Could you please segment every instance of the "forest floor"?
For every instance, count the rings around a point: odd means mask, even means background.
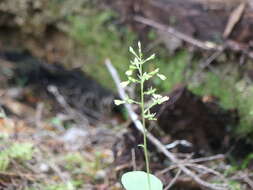
[[[109,57],[122,78],[128,65],[127,47],[138,39],[144,41],[145,52],[158,51],[157,64],[169,80],[163,83],[152,81],[162,93],[171,97],[168,102],[153,109],[157,114],[157,123],[148,123],[149,130],[162,144],[167,145],[168,151],[176,157],[177,163],[167,157],[149,140],[152,172],[164,182],[165,189],[188,190],[218,189],[223,185],[222,189],[241,190],[253,189],[253,171],[252,114],[253,105],[252,96],[252,34],[249,30],[252,26],[252,11],[250,7],[243,7],[245,1],[233,1],[233,6],[226,7],[224,12],[221,7],[207,7],[202,2],[186,3],[182,1],[173,1],[167,6],[160,6],[167,1],[159,1],[141,6],[142,1],[120,1],[114,4],[109,0],[101,7],[94,3],[82,0],[63,4],[57,1],[46,1],[45,5],[30,3],[34,11],[30,11],[31,7],[21,6],[14,10],[13,4],[16,0],[0,3],[0,30],[0,161],[0,189],[41,190],[121,190],[120,177],[123,172],[133,170],[143,170],[145,167],[142,149],[137,145],[142,144],[142,134],[138,132],[124,109],[113,104],[113,100],[118,97],[113,80],[103,63]],[[244,11],[245,19],[235,28],[236,19],[232,20],[230,25],[229,39],[223,44],[222,33],[228,18],[242,17]],[[210,45],[226,45],[221,49],[204,50]],[[174,33],[161,30],[167,24],[172,26]],[[178,31],[184,31],[183,35],[177,36]],[[184,168],[190,169],[191,174],[185,172]],[[190,18],[186,10],[192,10]],[[170,11],[170,6],[175,7],[175,11]],[[139,114],[138,108],[132,108]]]
[[[124,120],[120,113],[120,109],[116,109],[112,104],[115,95],[101,86],[91,78],[87,77],[83,72],[76,70],[68,70],[61,66],[53,65],[49,66],[26,54],[12,53],[1,53],[1,64],[5,65],[1,70],[1,146],[0,163],[1,189],[23,189],[27,190],[36,189],[50,190],[95,189],[99,190],[108,189],[112,190],[122,189],[119,178],[122,172],[134,169],[142,170],[144,166],[144,160],[142,152],[138,145],[142,143],[142,136],[133,126],[129,120]],[[182,139],[195,144],[189,147],[183,144],[172,146],[171,152],[194,172],[198,172],[202,179],[211,183],[227,183],[227,189],[248,189],[251,185],[251,157],[244,158],[252,151],[252,146],[245,141],[237,140],[224,128],[227,124],[234,125],[237,121],[236,116],[233,110],[229,111],[223,109],[216,104],[214,100],[194,95],[186,87],[180,86],[169,94],[170,101],[154,110],[158,115],[158,128],[154,127],[155,123],[150,123],[151,131],[162,143],[168,144]],[[179,171],[176,166],[172,168],[173,164],[161,154],[157,148],[150,144],[150,150],[152,157],[151,168],[160,179],[168,186],[175,176],[177,180],[173,183],[175,189],[202,189],[202,185],[193,181],[192,177],[182,174],[178,176],[174,172]],[[32,59],[32,66],[36,65],[36,75],[33,67],[29,72],[29,64]],[[21,65],[25,63],[25,70]],[[26,85],[21,85],[24,80]],[[231,162],[233,157],[235,163]]]

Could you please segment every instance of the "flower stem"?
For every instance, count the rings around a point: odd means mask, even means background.
[[[141,113],[142,117],[143,133],[144,148],[144,152],[146,167],[147,176],[148,186],[148,190],[151,190],[150,175],[149,158],[147,146],[147,133],[145,125],[145,117],[144,100],[144,81],[146,81],[142,79],[143,71],[142,72],[143,68],[142,69],[143,65],[141,64],[139,69],[139,73],[141,77],[141,85],[140,83],[141,89],[141,103],[140,101],[141,105]]]

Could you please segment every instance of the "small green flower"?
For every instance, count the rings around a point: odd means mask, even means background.
[[[149,95],[154,94],[156,91],[156,89],[154,89],[151,87],[146,91],[145,90],[144,94]]]
[[[157,74],[158,77],[162,80],[166,80],[167,79],[166,76],[165,76],[161,74]]]
[[[164,102],[169,100],[169,97],[167,96],[163,96],[165,97],[160,98],[158,102],[158,104],[160,104],[164,103]]]
[[[125,74],[128,76],[131,76],[133,74],[133,70],[128,70],[128,72],[127,70]]]
[[[132,47],[130,45],[129,50],[138,60],[139,57],[138,56]]]
[[[125,82],[121,82],[120,84],[122,88],[124,88],[131,82],[129,81],[123,81]]]
[[[159,72],[159,68],[158,68],[153,71],[149,73],[149,74],[153,76]]]
[[[152,60],[155,58],[155,54],[153,54],[144,61],[146,62]]]
[[[114,100],[115,105],[117,105],[117,106],[125,103],[125,101],[119,100]]]

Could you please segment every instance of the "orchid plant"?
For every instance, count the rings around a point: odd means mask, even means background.
[[[130,63],[129,68],[125,73],[128,80],[121,83],[121,86],[124,88],[132,83],[139,85],[140,89],[140,100],[134,100],[129,97],[123,100],[116,100],[114,101],[116,105],[127,104],[136,104],[140,106],[141,110],[141,115],[143,130],[143,144],[138,146],[143,147],[146,166],[146,172],[142,171],[134,171],[123,174],[121,181],[123,185],[126,190],[162,190],[163,185],[161,181],[155,176],[151,174],[150,169],[149,157],[147,145],[147,137],[146,120],[156,120],[155,113],[151,113],[150,109],[156,105],[161,104],[169,99],[167,96],[163,96],[155,92],[157,91],[155,88],[151,87],[146,90],[144,87],[144,84],[153,77],[158,77],[162,80],[165,80],[166,78],[164,75],[160,74],[158,68],[150,72],[144,72],[144,65],[155,58],[155,53],[147,58],[144,58],[143,55],[140,42],[138,42],[138,49],[137,53],[131,46],[129,49],[130,53],[132,53],[134,58]],[[146,96],[152,97],[148,103],[145,102]]]

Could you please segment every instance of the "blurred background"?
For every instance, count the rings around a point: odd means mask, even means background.
[[[219,162],[223,175],[230,175],[231,189],[252,189],[252,182],[231,178],[240,171],[245,171],[252,178],[253,124],[253,5],[251,0],[81,0],[0,0],[0,7],[0,171],[0,187],[4,189],[26,189],[61,190],[84,189],[111,190],[122,189],[118,179],[123,171],[131,170],[133,157],[128,152],[136,152],[138,169],[142,169],[144,164],[140,149],[136,146],[141,143],[141,134],[135,131],[123,107],[116,107],[112,101],[119,96],[113,80],[104,63],[107,58],[111,60],[122,80],[126,79],[125,72],[128,68],[131,57],[128,51],[130,45],[136,48],[137,42],[141,41],[145,56],[156,53],[156,59],[145,67],[149,71],[156,67],[168,78],[164,82],[154,78],[147,85],[154,85],[160,93],[171,96],[170,102],[155,109],[158,114],[158,124],[149,124],[156,136],[165,144],[178,140],[186,140],[193,144],[191,148],[182,146],[172,149],[177,154],[192,154],[192,158],[222,154],[226,157]],[[151,150],[153,158],[152,170],[158,173],[171,164],[158,152]],[[204,189],[197,184],[189,185],[193,181],[181,179],[174,185],[174,189]],[[173,173],[159,174],[164,183],[168,185],[175,174]],[[131,86],[128,90],[132,96],[137,97],[138,88]],[[207,181],[218,180],[209,177]],[[208,167],[213,167],[214,163],[209,163]]]

